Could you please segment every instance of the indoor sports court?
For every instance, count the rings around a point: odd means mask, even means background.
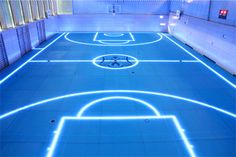
[[[236,1],[231,0],[62,0],[1,0],[0,5],[0,121],[0,157],[7,157],[236,157],[236,152],[236,19]]]

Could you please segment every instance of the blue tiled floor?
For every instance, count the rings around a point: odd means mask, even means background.
[[[31,61],[0,85],[0,156],[7,157],[46,157],[52,149],[52,144],[58,130],[62,117],[76,117],[78,112],[87,104],[95,100],[107,97],[116,96],[135,98],[149,103],[163,116],[175,116],[181,126],[188,141],[193,147],[188,149],[174,124],[171,120],[165,122],[160,119],[118,120],[96,120],[76,121],[65,123],[58,139],[53,156],[57,157],[98,156],[102,157],[119,156],[135,157],[140,156],[150,157],[157,156],[192,156],[188,150],[192,150],[197,157],[236,157],[236,89],[221,78],[222,77],[236,85],[236,78],[232,76],[204,57],[169,35],[168,36],[219,73],[217,75],[200,63],[194,58],[163,36],[162,40],[152,43],[148,42],[159,40],[161,35],[154,33],[131,33],[136,41],[129,41],[126,46],[117,42],[103,45],[97,41],[93,41],[95,33],[71,33],[66,36],[75,42],[68,41],[63,36],[38,55]],[[102,101],[87,109],[83,116],[95,116],[99,117],[110,116],[156,116],[149,107],[133,101],[121,100]],[[136,58],[140,61],[138,65],[132,68],[117,70],[111,70],[100,68],[91,63],[95,57],[106,54],[125,54]],[[35,50],[16,64],[4,70],[0,75],[2,79],[8,75],[23,63],[29,59],[31,55],[36,54],[40,50]],[[38,47],[42,48],[46,46],[59,36],[59,34]],[[100,40],[107,39],[103,33],[99,33]],[[22,108],[37,102],[41,102],[29,108]],[[115,36],[108,38],[120,39],[124,37]],[[151,60],[156,62],[141,62],[141,60]],[[78,62],[68,62],[68,60],[81,60]],[[53,60],[57,60],[65,62],[50,62]],[[178,60],[186,60],[192,62],[182,62]]]

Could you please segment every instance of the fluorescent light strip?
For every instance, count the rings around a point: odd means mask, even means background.
[[[179,44],[170,38],[166,35],[162,33],[163,37],[164,36],[173,43],[183,50],[191,56],[197,60],[207,68],[214,73],[223,80],[227,83],[234,88],[236,88],[236,85],[224,77],[216,71],[201,60],[190,52],[183,47]]]
[[[94,61],[92,60],[32,60],[29,62],[34,63],[90,63]],[[144,63],[182,63],[180,62],[187,63],[199,63],[199,61],[195,60],[138,60],[139,62]],[[115,60],[104,60],[106,61],[101,60],[97,60],[94,62],[98,63],[97,62],[112,62]],[[127,60],[119,60],[119,62],[127,62]],[[134,60],[129,60],[129,62],[137,62]]]
[[[131,120],[150,119],[171,119],[174,123],[179,134],[186,148],[186,149],[191,157],[196,157],[194,150],[193,152],[193,147],[188,140],[187,136],[185,135],[184,130],[181,126],[179,122],[176,117],[176,116],[169,115],[167,116],[159,116],[155,115],[157,116],[114,116],[96,117],[62,117],[59,123],[57,130],[54,132],[55,134],[53,138],[52,142],[48,149],[48,153],[46,157],[52,157],[56,148],[57,144],[63,129],[63,127],[66,121],[71,120],[77,120],[75,121],[84,120],[111,120],[109,121],[114,120]]]
[[[236,114],[220,108],[198,101],[192,99],[186,98],[179,96],[164,93],[148,91],[134,90],[103,90],[99,91],[91,91],[76,93],[68,94],[60,96],[47,99],[21,107],[6,113],[0,115],[0,120],[15,114],[21,111],[27,110],[27,109],[35,107],[43,104],[46,103],[67,98],[74,97],[87,95],[98,94],[117,93],[124,93],[122,94],[131,93],[153,95],[166,97],[174,99],[176,99],[188,102],[202,106],[216,111],[222,113],[231,117],[236,118]]]
[[[34,58],[46,49],[60,38],[63,36],[64,36],[65,33],[62,34],[46,46],[34,55],[20,66],[8,75],[1,80],[0,83],[1,85],[3,83],[9,78],[13,75],[19,70],[23,67]]]

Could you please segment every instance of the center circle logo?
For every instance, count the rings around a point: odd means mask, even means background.
[[[135,58],[135,57],[123,54],[105,54],[107,55],[102,55],[97,57],[93,59],[93,64],[98,67],[106,69],[117,70],[126,69],[134,67],[139,63],[138,59]]]

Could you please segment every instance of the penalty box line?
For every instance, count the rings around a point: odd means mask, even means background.
[[[48,148],[48,153],[46,157],[53,157],[53,155],[54,153],[64,125],[67,120],[77,120],[75,121],[84,120],[114,120],[112,121],[119,120],[128,120],[153,119],[171,119],[174,123],[177,130],[180,136],[182,141],[183,141],[184,145],[190,156],[191,157],[196,157],[195,153],[193,150],[193,145],[191,145],[186,135],[185,136],[185,131],[181,126],[176,116],[170,115],[166,116],[122,116],[96,117],[62,117],[59,123],[58,127],[56,131],[54,131],[54,136],[50,146]]]
[[[122,42],[126,42],[124,41],[130,42],[131,41],[135,41],[135,39],[132,33],[131,32],[125,33],[122,34],[129,34],[129,35],[131,39],[125,40],[126,39],[122,40],[118,40],[104,39],[97,39],[99,34],[103,34],[104,36],[104,33],[95,32],[97,33],[94,35],[93,41],[101,42],[106,41],[104,42],[109,41],[113,41],[113,42],[117,41],[120,42],[118,41]],[[118,37],[113,37],[116,38],[120,38]]]

